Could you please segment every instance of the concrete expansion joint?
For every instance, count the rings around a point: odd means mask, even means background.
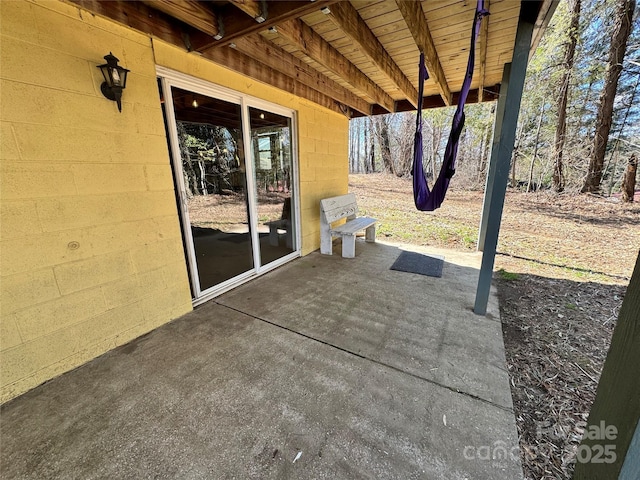
[[[314,337],[252,314],[213,299],[212,302],[220,306],[262,322],[318,343],[335,349],[364,360],[409,376],[422,381],[438,386],[454,393],[462,395],[472,399],[489,405],[496,408],[510,413],[515,414],[513,408],[502,405],[486,399],[474,394],[452,387],[434,380],[413,373],[400,368],[374,359],[361,354]]]

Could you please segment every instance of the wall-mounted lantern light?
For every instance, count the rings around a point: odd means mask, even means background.
[[[126,87],[127,75],[130,70],[127,69],[118,65],[119,59],[110,53],[103,58],[108,62],[97,67],[100,69],[105,80],[101,85],[101,91],[105,97],[117,103],[118,109],[121,113],[121,104],[122,90]]]

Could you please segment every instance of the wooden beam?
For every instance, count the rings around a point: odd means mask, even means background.
[[[152,8],[158,10],[179,20],[213,37],[220,35],[217,15],[208,7],[206,3],[193,0],[143,0],[143,3]]]
[[[85,0],[70,0],[68,1],[88,11],[108,18],[119,23],[149,35],[157,37],[184,48],[183,33],[190,34],[198,31],[187,25],[182,25],[186,30],[184,30],[174,18],[158,10],[150,8],[141,2],[132,2],[124,0],[113,1]]]
[[[432,79],[436,82],[440,93],[447,107],[452,104],[452,96],[431,35],[427,21],[420,2],[416,1],[396,0],[399,9],[419,49],[424,53],[426,66]]]
[[[263,12],[263,8],[262,5],[266,4],[256,1],[258,0],[230,0],[230,4],[231,3],[244,12],[251,16],[255,20],[259,23],[263,23],[268,16],[268,12]]]
[[[298,19],[294,19],[284,23],[279,24],[277,28],[279,34],[300,51],[338,76],[355,88],[373,102],[382,105],[389,113],[395,110],[394,99],[372,81],[354,65],[305,23]]]
[[[71,2],[88,11],[105,17],[184,49],[183,31],[179,27],[174,19],[159,11],[150,8],[140,2],[123,1],[69,0]],[[283,74],[231,48],[213,49],[204,53],[203,57],[232,70],[245,75],[250,78],[291,93],[339,113],[346,114],[345,108],[332,98],[313,89],[289,76]],[[184,24],[187,29],[192,28]]]
[[[423,109],[440,108],[445,106],[443,99],[439,94],[423,96]],[[483,101],[485,102],[497,100],[499,96],[500,84],[484,87],[484,96]],[[400,100],[396,102],[396,112],[415,111],[417,108],[406,100]],[[469,93],[465,104],[473,104],[479,102],[478,97],[479,93],[479,89],[472,89]],[[382,108],[374,106],[372,113],[373,115],[386,113]],[[452,95],[453,104],[457,104],[460,96],[460,92],[455,92]],[[354,118],[360,115],[354,114]]]
[[[268,2],[268,8],[267,17],[264,22],[258,23],[251,14],[247,15],[239,14],[238,8],[243,9],[243,4],[250,12],[256,9],[250,6],[252,2],[240,2],[230,3],[221,7],[218,12],[224,27],[223,37],[217,41],[209,36],[200,35],[191,39],[194,50],[201,51],[216,47],[223,47],[235,42],[238,38],[267,29],[278,24],[319,10],[334,3],[339,0],[318,0],[314,1],[284,0]]]
[[[479,86],[479,102],[483,102],[483,93],[485,82],[485,77],[487,53],[488,34],[489,24],[492,15],[487,15],[481,25],[480,35],[479,62],[479,72],[478,76],[480,81]],[[485,10],[490,12],[490,0],[484,0],[484,6]]]
[[[529,60],[532,57],[541,39],[543,34],[559,3],[559,0],[544,0],[536,2],[540,4],[536,21],[530,49]]]
[[[246,55],[284,74],[292,77],[304,84],[336,100],[365,115],[370,115],[372,106],[366,101],[323,74],[314,69],[309,65],[272,43],[266,40],[258,33],[235,40],[235,48]]]
[[[251,78],[309,100],[315,103],[339,113],[347,115],[346,108],[341,108],[340,104],[336,100],[313,89],[296,80],[290,76],[283,74],[268,66],[242,53],[231,47],[211,49],[202,54],[204,57],[222,66],[243,74]]]
[[[348,36],[380,71],[388,77],[405,96],[407,100],[416,108],[418,93],[416,89],[391,57],[364,20],[360,16],[355,8],[348,2],[340,2],[331,6],[326,16]]]

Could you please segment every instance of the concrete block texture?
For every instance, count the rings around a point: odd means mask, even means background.
[[[1,280],[0,299],[1,311],[2,317],[7,314],[12,313],[18,310],[29,306],[56,298],[60,296],[60,292],[57,285],[53,269],[49,268],[41,269],[9,276],[2,276]]]
[[[62,2],[38,1],[0,2],[0,51],[2,63],[0,94],[1,140],[0,158],[1,226],[1,314],[0,318],[2,378],[0,401],[4,401],[190,310],[190,289],[186,271],[150,37]],[[111,50],[132,73],[123,96],[123,113],[100,93],[101,75],[96,67]],[[165,266],[173,270],[172,283],[165,282]]]
[[[44,336],[105,312],[108,310],[101,288],[90,288],[71,294],[62,296],[49,301],[37,304],[20,310],[13,315],[22,339],[26,342]]]

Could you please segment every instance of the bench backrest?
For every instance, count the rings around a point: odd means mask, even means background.
[[[324,199],[320,201],[321,213],[329,224],[346,217],[355,218],[358,209],[357,208],[356,199],[354,194],[347,194],[340,196]]]

